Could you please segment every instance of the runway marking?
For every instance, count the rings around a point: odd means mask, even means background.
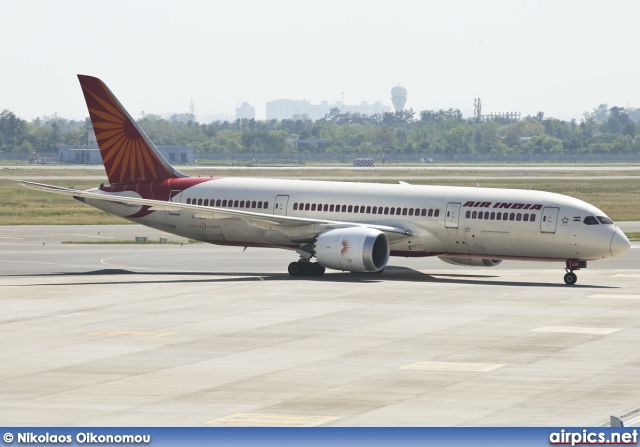
[[[19,240],[23,240],[24,238],[15,237],[1,236],[0,235],[0,239],[8,239]]]
[[[618,274],[616,275],[611,276],[613,277],[617,277],[632,278],[640,278],[640,274]]]
[[[89,237],[107,239],[113,239],[116,237],[102,236],[95,235],[79,234],[70,234],[70,236],[76,236]]]
[[[620,295],[600,294],[594,294],[596,295],[591,295],[588,297],[593,298],[597,298],[616,299],[627,299],[636,300],[640,299],[640,295]]]
[[[177,334],[180,332],[164,332],[142,331],[99,331],[83,334],[86,336],[95,336],[110,337],[123,336],[146,337],[163,337]]]
[[[272,414],[258,414],[236,413],[206,422],[202,425],[230,426],[273,427],[311,427],[323,425],[339,419],[337,416],[322,416],[300,415]]]
[[[585,327],[577,327],[555,326],[545,326],[537,329],[533,329],[532,332],[555,333],[564,333],[587,334],[606,335],[614,333],[622,329],[616,328],[607,328]]]
[[[444,362],[417,362],[400,367],[399,369],[425,370],[430,371],[451,371],[474,372],[489,372],[506,366],[506,364],[475,363]]]

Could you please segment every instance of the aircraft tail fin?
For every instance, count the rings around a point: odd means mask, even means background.
[[[127,182],[186,177],[171,166],[103,82],[98,78],[82,75],[78,75],[96,136],[108,179],[111,184]]]

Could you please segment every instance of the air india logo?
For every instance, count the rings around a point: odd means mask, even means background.
[[[340,252],[342,257],[343,257],[349,253],[350,247],[350,243],[347,239],[343,239],[341,243],[342,245],[341,251]]]

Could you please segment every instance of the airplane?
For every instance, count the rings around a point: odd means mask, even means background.
[[[20,180],[24,186],[53,193],[65,194],[94,207],[136,223],[195,240],[220,245],[247,247],[273,247],[294,251],[300,259],[289,264],[288,271],[292,277],[323,276],[326,268],[359,273],[382,273],[391,256],[408,257],[436,256],[446,263],[465,266],[495,267],[505,260],[565,262],[564,283],[571,285],[577,282],[576,271],[586,267],[588,262],[622,255],[632,246],[626,236],[603,211],[582,200],[554,193],[529,190],[399,184],[387,184],[247,178],[197,178],[184,175],[171,166],[103,82],[95,77],[78,75],[107,175],[109,184],[84,191]]]

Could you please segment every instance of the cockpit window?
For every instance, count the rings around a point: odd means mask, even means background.
[[[606,225],[610,225],[613,224],[612,220],[605,216],[597,216],[598,221],[602,224]]]
[[[584,218],[583,222],[587,225],[598,225],[599,223],[595,216],[588,216]]]

